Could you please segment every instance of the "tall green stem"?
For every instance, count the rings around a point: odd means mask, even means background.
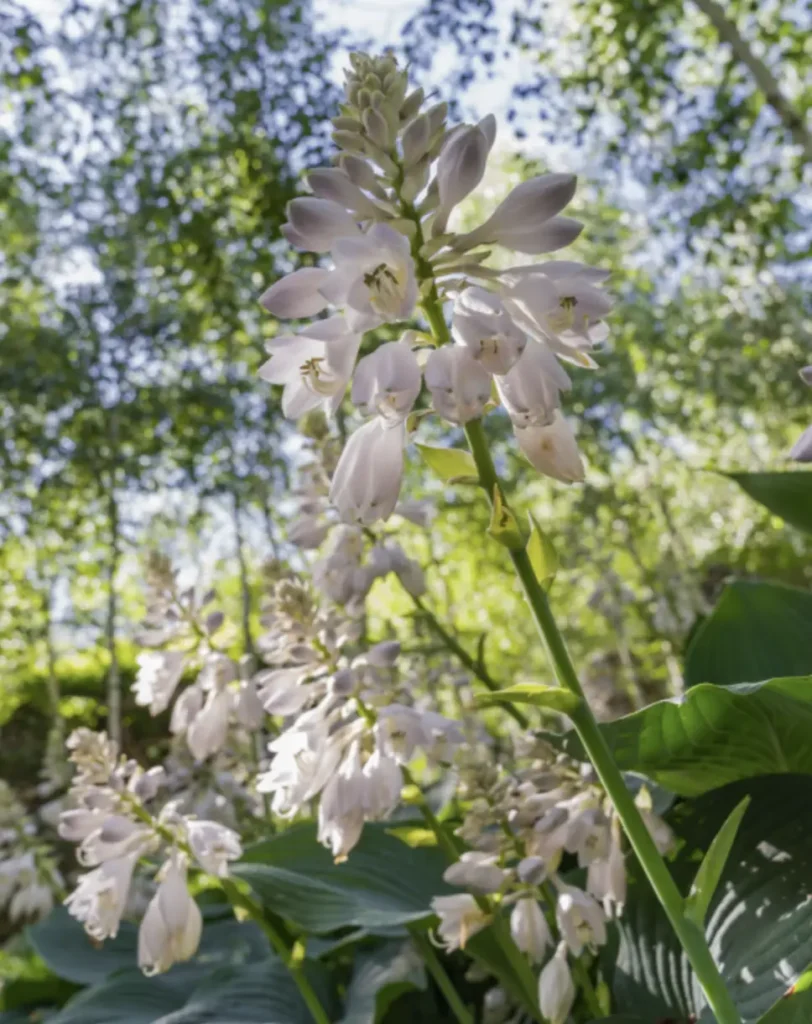
[[[691,963],[719,1024],[740,1024],[739,1014],[714,961],[703,934],[684,914],[682,897],[638,810],[586,700],[566,645],[553,616],[546,594],[536,576],[525,550],[510,550],[511,558],[559,683],[581,698],[580,703],[570,716],[581,741],[606,791],[611,799],[629,840]],[[466,436],[477,467],[480,481],[490,499],[499,481],[481,421],[476,419],[465,426]]]
[[[440,989],[455,1017],[460,1024],[475,1024],[475,1019],[465,1005],[428,939],[425,934],[414,928],[409,930],[413,940],[423,960],[437,985]]]

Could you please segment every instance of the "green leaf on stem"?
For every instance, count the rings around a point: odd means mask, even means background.
[[[812,970],[808,970],[759,1020],[757,1024],[808,1024],[812,1017]]]
[[[488,533],[501,544],[511,550],[521,550],[526,544],[517,520],[513,513],[504,501],[499,487],[496,483],[493,488],[492,505],[492,513]]]
[[[557,554],[553,545],[546,533],[541,529],[531,513],[527,513],[530,523],[530,534],[526,547],[526,551],[536,577],[541,585],[547,589],[551,586],[559,567]]]
[[[750,795],[746,795],[732,811],[715,836],[699,867],[690,892],[685,901],[685,915],[700,927],[703,927],[710,903],[719,883],[741,822],[751,801]]]
[[[428,466],[434,472],[446,483],[478,483],[477,469],[473,457],[469,452],[456,448],[443,448],[416,444],[421,456]]]
[[[353,973],[345,996],[344,1014],[339,1024],[372,1024],[383,1019],[389,1005],[403,993],[412,989],[426,989],[426,974],[421,958],[411,941],[389,940],[370,950],[357,955],[353,967]]]
[[[489,706],[505,703],[522,703],[544,708],[562,713],[569,714],[582,703],[577,695],[561,687],[554,687],[533,683],[522,683],[489,693],[477,694],[476,701],[481,706]]]
[[[806,471],[792,472],[760,473],[730,473],[725,475],[736,482],[749,496],[766,507],[771,512],[796,528],[812,533],[812,472]]]

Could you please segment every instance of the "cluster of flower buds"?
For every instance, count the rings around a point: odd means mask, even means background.
[[[600,287],[607,274],[576,262],[552,260],[496,270],[484,265],[494,245],[533,256],[556,251],[576,239],[583,225],[560,214],[575,194],[575,176],[557,172],[521,182],[480,226],[462,235],[448,230],[449,216],[482,180],[496,131],[495,118],[448,128],[444,102],[424,109],[422,89],[408,93],[407,77],[390,54],[378,59],[355,53],[333,139],[340,150],[336,166],[313,170],[306,179],[313,194],[290,201],[284,233],[293,246],[312,252],[331,254],[332,266],[300,268],[272,285],[259,300],[276,317],[297,319],[317,317],[297,333],[277,335],[268,345],[270,358],[259,371],[264,380],[283,386],[283,411],[295,418],[317,407],[334,414],[352,380],[352,401],[368,420],[350,437],[333,476],[331,497],[344,520],[366,524],[389,517],[397,505],[403,471],[408,418],[425,385],[436,413],[457,426],[480,417],[497,397],[509,415],[520,447],[539,471],[568,483],[584,475],[574,433],[560,411],[562,393],[571,387],[561,360],[583,367],[596,367],[589,352],[607,336],[603,320],[612,304]],[[421,305],[435,335],[407,330],[400,339],[378,345],[358,359],[366,333],[383,325],[411,321]],[[444,301],[452,302],[451,333],[436,324]]]
[[[47,915],[53,907],[55,892],[62,888],[63,881],[48,845],[38,837],[36,825],[26,814],[9,785],[0,779],[0,914],[5,914],[11,924],[29,923]]]
[[[546,963],[539,977],[539,999],[544,1018],[563,1023],[571,1009],[575,990],[567,960],[607,942],[607,918],[620,912],[626,896],[626,872],[620,825],[610,802],[591,769],[551,750],[545,742],[518,738],[509,775],[487,758],[482,747],[460,750],[457,759],[461,796],[469,801],[469,810],[457,834],[472,848],[445,872],[445,880],[469,891],[435,898],[433,907],[439,919],[438,938],[449,951],[464,946],[469,937],[490,923],[492,907],[510,908],[510,928],[515,943],[534,964]],[[638,807],[661,853],[669,849],[673,840],[668,826],[653,812],[650,795],[642,788],[637,795]],[[587,869],[584,889],[568,882],[561,873],[568,867]]]
[[[260,699],[267,713],[295,718],[268,747],[273,756],[269,769],[258,778],[258,791],[272,795],[272,809],[282,817],[293,817],[318,799],[318,836],[338,860],[344,860],[359,840],[365,821],[380,820],[392,813],[400,798],[403,781],[402,768],[420,751],[437,761],[447,761],[462,737],[457,726],[436,712],[413,707],[408,694],[397,683],[397,667],[401,647],[394,641],[383,641],[357,654],[358,629],[356,621],[343,619],[331,610],[318,610],[309,589],[297,580],[287,578],[276,586],[274,611],[264,619],[269,629],[258,645],[270,667],[257,675]]]
[[[158,886],[147,907],[139,929],[138,964],[147,975],[166,971],[176,962],[189,960],[198,950],[202,927],[202,914],[187,888],[187,875],[190,865],[218,878],[227,875],[229,862],[241,857],[242,849],[237,833],[215,822],[195,819],[180,814],[173,801],[165,802],[156,814],[148,808],[162,791],[165,779],[163,767],[144,770],[134,762],[119,756],[116,745],[105,735],[82,728],[72,733],[67,742],[76,771],[69,796],[72,807],[62,813],[58,832],[63,839],[78,844],[77,857],[82,866],[91,870],[79,877],[76,887],[65,901],[71,915],[83,924],[89,936],[99,942],[116,936],[127,905],[136,865],[140,859],[162,857],[163,862],[155,877]]]
[[[812,426],[810,426],[804,432],[793,447],[790,453],[790,458],[798,462],[807,463],[812,462]],[[804,383],[812,388],[812,364],[803,368],[800,372],[800,376]]]

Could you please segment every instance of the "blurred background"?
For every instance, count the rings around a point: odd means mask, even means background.
[[[576,371],[569,406],[588,465],[586,485],[567,489],[541,479],[505,445],[502,464],[555,543],[562,564],[554,599],[600,714],[611,716],[681,689],[684,646],[729,579],[767,578],[801,586],[812,583],[812,542],[745,497],[724,472],[786,468],[786,452],[811,419],[812,404],[797,371],[812,360],[809,278],[812,139],[804,121],[811,102],[809,14],[795,3],[646,0],[312,0],[176,0],[5,1],[0,21],[0,775],[24,792],[38,789],[49,749],[74,725],[104,726],[110,689],[122,693],[125,745],[134,755],[165,733],[130,696],[146,552],[157,549],[173,558],[190,579],[218,577],[234,616],[248,632],[258,612],[264,559],[301,560],[284,538],[300,445],[271,388],[255,375],[278,324],[256,304],[265,286],[294,265],[279,229],[305,169],[325,162],[347,52],[392,47],[424,87],[451,101],[459,119],[496,113],[500,125],[489,177],[460,215],[475,220],[523,177],[543,171],[577,170],[581,181],[574,214],[587,224],[573,257],[610,268],[617,302],[599,372]],[[465,493],[445,493],[413,459],[404,495],[438,503],[434,533],[412,530],[405,544],[427,564],[432,605],[472,648],[480,643],[499,678],[546,673],[498,544],[479,543],[482,512]],[[430,652],[430,639],[403,593],[381,580],[372,596],[380,632],[399,632]],[[507,426],[493,414],[489,429],[507,438]],[[354,415],[348,402],[338,430]]]

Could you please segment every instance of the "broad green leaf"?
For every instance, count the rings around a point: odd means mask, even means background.
[[[493,538],[510,550],[520,550],[526,545],[516,517],[504,501],[499,486],[495,484],[493,490],[492,512],[488,532]]]
[[[812,973],[808,970],[791,989],[783,995],[773,1007],[759,1020],[758,1024],[808,1024],[812,1019]]]
[[[753,1024],[789,990],[812,960],[812,901],[807,897],[812,867],[812,788],[808,774],[752,778],[677,805],[667,818],[682,846],[669,866],[680,889],[685,893],[710,842],[744,797],[751,796],[751,809],[742,821],[706,917],[705,934],[745,1024]],[[613,988],[618,1011],[641,1014],[645,1019],[670,1018],[681,1020],[697,1013],[700,1024],[712,1024],[713,1017],[703,1003],[702,992],[653,892],[634,861],[629,859],[630,883],[627,904],[618,923],[621,939]]]
[[[432,896],[453,891],[441,878],[447,862],[437,848],[423,847],[413,848],[388,833],[385,825],[367,825],[358,844],[344,864],[335,864],[329,852],[317,842],[315,825],[303,824],[250,848],[233,872],[248,883],[263,902],[280,915],[310,932],[322,934],[342,928],[364,928],[371,934],[393,934],[393,930],[429,917]]]
[[[551,687],[543,684],[529,683],[522,683],[484,694],[477,694],[476,700],[479,705],[484,706],[507,703],[521,703],[549,709],[569,714],[579,706],[581,698],[562,687]]]
[[[690,892],[685,902],[685,915],[702,929],[709,905],[718,885],[739,827],[750,803],[749,794],[735,807],[714,838],[699,867]]]
[[[640,711],[600,726],[619,766],[624,770],[639,772],[676,794],[693,797],[734,781],[765,774],[812,771],[812,677],[800,677],[729,686],[699,685],[690,689],[682,698],[657,702]],[[583,749],[575,734],[568,734],[564,747],[573,755],[583,757]]]
[[[792,472],[760,473],[731,473],[726,475],[733,480],[751,497],[765,506],[773,513],[792,525],[807,532],[812,532],[812,472],[806,471]]]
[[[530,534],[526,547],[526,551],[537,579],[546,589],[550,586],[558,570],[558,559],[555,549],[546,533],[539,526],[530,512],[529,514],[530,526]]]
[[[416,446],[427,465],[444,481],[449,483],[478,482],[478,475],[475,462],[472,455],[465,450],[454,448],[443,448],[417,444]]]
[[[756,681],[784,676],[812,674],[812,593],[779,584],[737,581],[727,586],[715,608],[698,630],[689,647],[685,667],[686,687],[702,683],[727,684]]]
[[[358,955],[353,966],[353,974],[345,996],[344,1015],[340,1024],[373,1024],[382,1019],[390,1003],[404,992],[414,988],[423,989],[427,984],[422,960],[411,942],[395,941],[384,942],[376,948]]]
[[[49,1024],[152,1024],[179,1009],[186,1003],[186,998],[181,990],[169,984],[162,978],[147,978],[136,969],[124,972],[82,992],[67,1003],[65,1007],[54,1016],[49,1018]]]
[[[118,971],[131,969],[137,962],[137,927],[126,921],[122,923],[116,939],[108,940],[99,948],[92,945],[81,925],[69,915],[63,907],[57,907],[46,919],[29,929],[28,935],[33,948],[57,976],[81,985],[95,985]],[[208,907],[203,909],[205,922],[198,957],[190,963],[176,965],[163,978],[171,983],[187,983],[189,978],[198,978],[201,973],[199,966],[201,962],[207,965],[204,970],[210,970],[212,963],[244,963],[266,958],[269,952],[268,941],[256,924],[248,922],[243,923],[236,921],[228,910],[228,916],[211,920],[212,915],[223,915],[220,908]]]

